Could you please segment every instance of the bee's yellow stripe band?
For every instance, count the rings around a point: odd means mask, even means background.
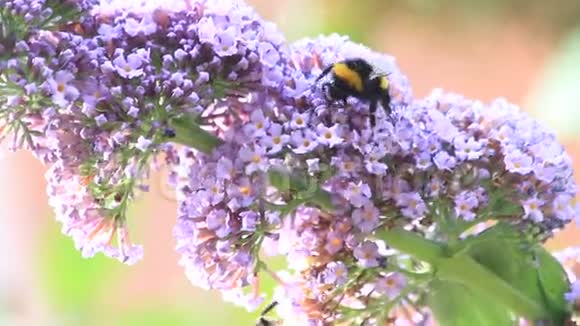
[[[360,92],[364,91],[363,90],[363,82],[360,76],[357,72],[353,70],[343,63],[338,63],[333,66],[333,71],[336,76],[344,81],[351,87]]]
[[[387,78],[383,76],[384,77],[380,77],[380,83],[379,87],[383,90],[387,90],[389,86],[389,82]]]

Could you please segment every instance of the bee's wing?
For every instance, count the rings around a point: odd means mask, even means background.
[[[377,77],[381,77],[388,76],[392,73],[393,67],[393,61],[389,58],[377,57],[379,58],[374,58],[374,60],[369,60],[369,62],[373,67],[373,71],[368,78],[372,79]]]
[[[374,67],[373,72],[370,74],[369,79],[373,79],[377,77],[383,77],[387,76],[387,77],[392,73],[385,69],[384,70],[380,68]]]

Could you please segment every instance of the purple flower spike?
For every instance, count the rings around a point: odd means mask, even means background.
[[[127,264],[133,264],[143,257],[143,248],[130,242],[129,236],[124,220],[120,220],[107,216],[106,211],[96,203],[86,188],[88,180],[75,175],[65,167],[55,164],[47,171],[49,203],[55,210],[57,219],[62,223],[62,231],[73,238],[75,245],[82,253],[84,257],[91,257],[100,251],[106,255]],[[118,245],[113,244],[116,236]]]
[[[78,1],[74,0],[57,10],[77,10],[78,21],[69,26],[58,22],[61,12],[54,14],[45,1],[8,1],[10,14],[30,16],[31,32],[14,47],[10,45],[11,56],[24,58],[0,63],[0,75],[11,65],[14,70],[10,80],[21,87],[22,96],[18,96],[0,108],[0,115],[9,119],[1,123],[26,125],[15,138],[44,162],[63,170],[59,172],[81,179],[90,175],[91,181],[84,188],[85,201],[64,206],[74,207],[79,220],[92,219],[92,210],[98,211],[106,221],[116,221],[107,228],[121,230],[126,228],[126,208],[137,191],[149,189],[144,180],[156,164],[155,157],[166,149],[170,160],[176,155],[166,141],[179,137],[170,123],[188,113],[204,117],[207,130],[215,136],[225,138],[232,122],[228,117],[234,109],[242,121],[253,121],[250,138],[243,137],[246,146],[252,144],[258,139],[263,139],[263,147],[247,147],[247,151],[231,159],[228,171],[218,170],[215,176],[222,180],[227,178],[243,164],[250,174],[263,172],[268,166],[268,155],[283,151],[290,142],[290,133],[281,121],[271,128],[268,115],[262,110],[253,110],[257,104],[239,100],[264,88],[262,81],[269,81],[271,91],[281,90],[282,67],[286,65],[287,50],[283,49],[283,37],[271,24],[263,21],[250,7],[239,1],[177,1]],[[239,177],[235,183],[201,182],[198,193],[202,202],[211,205],[226,205],[219,208],[236,210],[253,204],[258,187],[252,179]],[[210,228],[217,238],[240,230],[238,211],[227,213],[229,223]],[[41,111],[29,103],[31,93],[49,95]],[[107,243],[99,246],[83,246],[85,253],[102,251],[114,257]],[[34,29],[34,23],[57,17],[50,31]],[[243,227],[247,232],[260,222],[245,218]],[[139,251],[123,245],[121,249],[129,255],[139,256]],[[60,188],[61,181],[51,177],[50,187]],[[83,209],[89,201],[91,210]],[[224,98],[215,98],[219,92]],[[85,239],[76,233],[76,239]]]
[[[300,41],[292,45],[288,54],[280,52],[280,57],[269,54],[270,46],[257,47],[260,54],[251,60],[263,60],[264,67],[272,67],[269,60],[280,60],[282,75],[274,67],[271,75],[261,79],[262,90],[256,89],[248,105],[236,102],[237,112],[230,117],[223,133],[226,144],[210,155],[196,153],[182,154],[178,166],[188,172],[182,175],[189,181],[176,187],[182,199],[182,213],[179,224],[191,226],[193,235],[179,240],[187,246],[182,263],[186,262],[188,275],[204,286],[216,288],[225,284],[212,282],[215,277],[224,278],[222,270],[213,266],[227,260],[237,251],[235,246],[213,250],[213,243],[221,236],[202,222],[209,213],[224,208],[231,212],[228,226],[233,229],[227,238],[247,252],[254,243],[268,244],[268,252],[286,255],[289,268],[297,272],[291,279],[293,295],[282,300],[281,304],[297,308],[290,315],[313,321],[332,321],[340,312],[323,310],[328,297],[341,297],[330,285],[344,284],[344,277],[357,269],[380,268],[394,262],[387,253],[393,251],[374,238],[376,230],[392,223],[415,231],[425,237],[436,237],[438,214],[474,223],[500,198],[513,215],[506,216],[506,222],[518,225],[539,224],[547,235],[564,225],[575,214],[568,200],[575,194],[569,159],[548,131],[537,126],[526,116],[504,101],[497,100],[488,105],[437,90],[423,100],[413,100],[406,78],[398,71],[391,58],[382,56],[337,36]],[[303,85],[312,85],[325,66],[349,57],[360,57],[380,63],[389,74],[393,116],[388,120],[381,111],[377,116],[377,128],[371,130],[368,121],[368,104],[352,99],[347,106],[328,102],[323,90]],[[269,169],[280,167],[307,176],[316,183],[313,188],[328,191],[337,210],[331,213],[312,207],[298,206],[287,215],[277,214],[275,222],[267,217],[278,212],[275,207],[290,207],[294,189],[281,189],[263,184]],[[394,300],[405,288],[407,280],[400,274],[377,274],[360,285],[349,300],[361,300],[363,293]],[[229,182],[224,198],[213,201],[192,189],[209,188],[216,176]],[[249,271],[241,266],[239,282],[227,283],[230,289],[249,284]],[[276,89],[270,78],[283,78],[282,87]],[[541,153],[549,149],[558,158],[552,159]],[[547,204],[558,198],[554,208]],[[529,148],[521,144],[539,144]],[[531,184],[532,193],[523,184]],[[270,98],[273,87],[277,96]],[[514,132],[515,126],[526,131]],[[193,259],[203,254],[203,261]]]

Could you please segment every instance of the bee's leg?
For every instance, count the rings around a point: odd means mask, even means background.
[[[324,83],[322,86],[322,88],[324,95],[327,100],[329,100],[331,99],[332,85],[329,83]]]
[[[327,83],[326,85],[325,83],[325,92],[327,96],[327,98],[330,102],[337,103],[337,102],[342,103],[344,107],[345,106],[347,105],[347,99],[349,95],[349,94],[342,89],[340,88],[336,85],[331,83]]]
[[[377,104],[377,100],[372,100],[370,103],[369,111],[370,115],[370,125],[373,130],[376,125],[376,114]]]
[[[337,102],[336,94],[336,90],[333,84],[331,83],[327,83],[323,84],[323,90],[325,95],[326,103],[327,107],[332,106]],[[330,120],[330,114],[327,114],[327,119]]]
[[[391,100],[390,95],[388,91],[386,91],[382,99],[381,98],[381,102],[383,109],[384,109],[387,116],[391,121],[394,125],[395,122],[393,116],[392,117]]]
[[[392,112],[391,108],[390,103],[391,102],[390,95],[387,93],[385,97],[382,98],[381,103],[387,115],[390,115]]]
[[[330,88],[330,97],[336,101],[342,101],[345,105],[346,103],[346,94],[339,88],[335,85],[334,84],[332,88]]]

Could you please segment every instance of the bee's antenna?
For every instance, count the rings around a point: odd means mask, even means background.
[[[318,77],[317,76],[316,82],[317,82],[330,72],[333,67],[333,65],[329,65],[331,66],[326,67]]]
[[[277,323],[270,320],[265,317],[265,315],[269,313],[274,307],[278,305],[278,301],[274,301],[271,303],[262,311],[261,316],[256,324],[256,326],[273,326],[277,324]]]
[[[279,304],[278,301],[274,301],[268,305],[262,312],[261,315],[263,316],[267,314],[272,310]]]

